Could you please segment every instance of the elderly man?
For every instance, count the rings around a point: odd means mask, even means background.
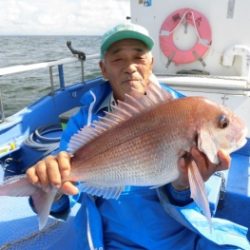
[[[45,186],[52,185],[60,189],[63,195],[55,201],[52,208],[52,212],[61,212],[69,207],[69,200],[77,200],[86,206],[86,215],[82,223],[86,223],[86,232],[82,232],[83,237],[89,244],[86,249],[181,249],[222,249],[216,243],[201,236],[196,229],[189,225],[189,218],[181,215],[179,208],[185,209],[188,205],[187,211],[192,206],[191,211],[196,211],[196,207],[193,203],[190,194],[185,161],[179,161],[180,177],[175,181],[157,190],[146,187],[131,187],[121,194],[118,200],[108,200],[98,197],[92,197],[86,194],[78,195],[78,188],[70,182],[61,183],[62,178],[70,175],[70,155],[65,151],[72,135],[80,129],[94,120],[99,116],[103,116],[105,111],[111,111],[111,104],[115,104],[117,100],[123,100],[126,93],[131,93],[134,89],[145,94],[148,84],[155,84],[152,80],[153,57],[151,51],[154,42],[143,27],[129,23],[116,26],[103,35],[101,47],[101,56],[100,67],[104,78],[108,80],[109,85],[105,85],[102,89],[92,89],[84,97],[86,104],[78,114],[71,118],[62,137],[60,148],[61,152],[55,156],[49,156],[27,170],[27,177],[32,184]],[[206,157],[194,147],[191,152],[204,180],[208,179],[215,171],[227,169],[230,163],[230,159],[219,151],[220,165],[211,164]],[[166,89],[176,98],[183,96],[169,88]],[[71,199],[68,195],[75,195]],[[99,96],[98,101],[95,95]],[[160,200],[164,203],[162,206]]]

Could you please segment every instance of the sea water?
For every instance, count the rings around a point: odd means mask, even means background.
[[[88,55],[99,53],[100,41],[100,36],[0,36],[0,68],[18,65],[24,65],[45,62],[62,59],[67,57],[71,57],[72,55],[66,44],[67,41],[71,41],[73,48],[82,51]],[[50,89],[50,80],[47,68],[42,70],[38,70],[6,76],[0,76],[0,93],[2,97],[5,115],[7,117],[15,113],[45,94],[49,93]],[[65,76],[67,72],[66,84],[72,82],[81,80],[81,75],[80,64],[65,65]],[[84,64],[84,74],[86,80],[100,75],[98,63],[98,59],[94,59]],[[58,83],[57,71],[53,71],[55,82]]]

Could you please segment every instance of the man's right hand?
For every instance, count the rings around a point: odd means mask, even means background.
[[[61,151],[58,155],[54,156],[48,156],[42,160],[38,162],[27,170],[26,173],[28,179],[31,184],[40,186],[46,189],[50,186],[53,186],[59,189],[62,193],[70,195],[76,195],[79,191],[72,183],[68,181],[64,181],[69,177],[71,169],[70,161],[71,157],[67,152]]]

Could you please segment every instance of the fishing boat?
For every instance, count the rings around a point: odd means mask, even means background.
[[[185,95],[195,95],[204,96],[218,103],[228,106],[244,119],[248,127],[247,144],[238,151],[232,154],[232,162],[230,170],[216,173],[205,185],[211,185],[218,190],[218,195],[209,194],[210,205],[218,208],[215,217],[228,219],[249,229],[250,225],[250,87],[250,35],[248,25],[250,21],[250,17],[247,12],[250,7],[250,1],[223,0],[219,1],[211,0],[201,1],[195,0],[177,1],[131,0],[131,16],[126,20],[145,26],[155,41],[153,52],[155,60],[154,72],[161,83],[172,87]],[[102,76],[87,80],[84,76],[84,67],[90,60],[98,58],[98,55],[87,55],[83,52],[73,49],[69,41],[68,46],[72,53],[72,57],[47,62],[1,68],[0,73],[1,79],[12,74],[17,78],[22,72],[32,72],[42,69],[47,69],[50,81],[50,93],[31,103],[21,110],[10,116],[5,116],[4,99],[0,95],[0,181],[14,174],[22,174],[28,168],[47,155],[57,152],[61,133],[69,118],[78,111],[84,103],[84,93],[90,89],[96,89],[100,92],[109,86]],[[42,231],[38,230],[37,217],[30,207],[27,197],[0,197],[0,249],[85,249],[81,236],[82,228],[81,218],[84,211],[80,204],[75,204],[65,221],[50,218],[48,224]],[[70,84],[65,83],[66,74],[64,68],[70,64],[79,64],[81,79]],[[59,83],[56,88],[55,81]]]

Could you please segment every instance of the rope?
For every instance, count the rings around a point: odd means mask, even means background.
[[[181,18],[176,26],[170,31],[169,30],[169,34],[174,33],[174,32],[183,22],[185,18],[186,20],[186,15],[189,13],[191,13],[192,21],[195,29],[196,37],[198,37],[198,41],[199,41],[203,42],[203,45],[209,47],[209,45],[204,42],[201,38],[199,34],[197,26],[195,20],[194,14],[192,10],[186,10],[181,17]]]
[[[55,150],[59,147],[60,137],[49,137],[45,135],[54,132],[62,131],[62,129],[60,125],[50,125],[48,126],[36,129],[24,142],[25,145],[38,151],[45,151],[44,154],[45,155],[49,154]]]

